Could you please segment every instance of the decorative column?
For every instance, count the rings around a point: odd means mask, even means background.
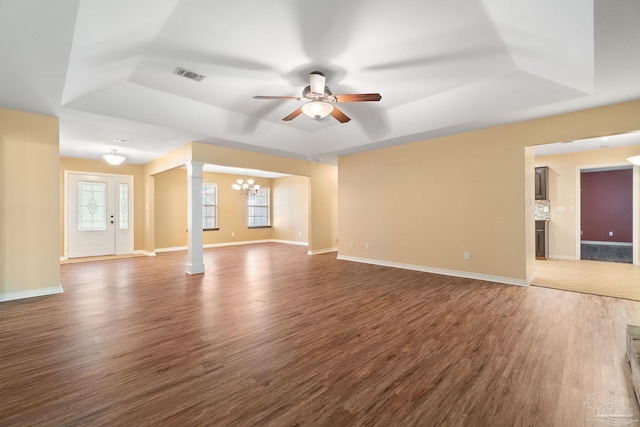
[[[186,271],[189,274],[197,274],[204,273],[203,252],[202,201],[203,162],[191,161],[186,162],[187,172],[187,184],[188,212],[187,216],[188,222],[188,257]]]

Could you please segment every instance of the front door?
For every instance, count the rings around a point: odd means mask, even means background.
[[[133,176],[127,175],[104,175],[65,171],[65,216],[66,220],[65,229],[66,258],[70,258],[94,256],[130,254],[134,252],[133,204]]]
[[[67,181],[68,185],[67,190],[68,200],[67,215],[68,258],[108,255],[116,254],[116,195],[115,178],[111,176],[87,175],[69,173]]]

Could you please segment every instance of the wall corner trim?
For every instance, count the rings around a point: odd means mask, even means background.
[[[398,268],[429,273],[486,281],[515,286],[529,286],[526,279],[520,279],[505,277],[482,274],[464,271],[452,270],[426,266],[401,263],[365,258],[341,255],[338,255],[337,259],[347,261],[357,262],[389,267]]]
[[[64,292],[62,286],[58,285],[53,287],[43,288],[31,290],[5,293],[0,294],[0,302],[3,302],[21,299],[43,296],[56,294]]]

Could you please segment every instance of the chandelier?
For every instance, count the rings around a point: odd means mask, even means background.
[[[256,182],[252,179],[248,179],[245,174],[245,179],[236,179],[236,183],[232,184],[232,188],[237,194],[252,195],[256,195],[259,189],[260,189],[260,185],[253,183]]]

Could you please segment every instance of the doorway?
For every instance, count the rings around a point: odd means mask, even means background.
[[[100,174],[65,171],[65,258],[71,258],[128,254],[133,253],[133,177],[128,175]]]
[[[631,252],[631,263],[636,265],[640,264],[640,242],[638,238],[638,232],[640,224],[638,217],[640,210],[640,172],[637,168],[631,167],[627,164],[615,164],[592,166],[583,166],[577,167],[576,174],[576,215],[575,219],[576,223],[576,259],[588,259],[591,255],[591,260],[595,260],[590,252],[596,250],[601,250],[605,252],[604,258],[609,254],[618,251],[625,247]],[[622,245],[609,238],[616,237],[608,235],[611,230],[607,230],[605,237],[599,236],[597,240],[593,240],[588,236],[584,236],[583,213],[584,206],[583,202],[582,181],[582,173],[592,173],[631,169],[631,204],[626,208],[630,210],[631,220],[631,235],[630,244],[626,243]],[[613,262],[621,262],[614,259],[602,259],[602,261]],[[601,247],[587,247],[592,243]],[[584,253],[588,256],[583,258]],[[601,241],[605,241],[604,246]],[[606,242],[610,240],[613,242]]]
[[[631,166],[624,167],[587,169],[581,169],[580,193],[581,219],[581,250],[580,259],[587,260],[628,263],[632,263],[632,247],[633,171]]]

